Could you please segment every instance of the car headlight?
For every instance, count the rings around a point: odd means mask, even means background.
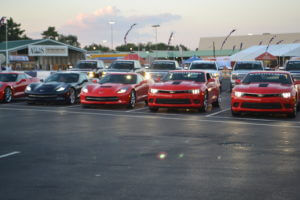
[[[82,91],[84,93],[88,93],[88,89],[87,88],[83,88]]]
[[[242,92],[234,92],[234,94],[236,97],[240,97],[244,95],[243,94]]]
[[[95,72],[88,72],[88,77],[90,78],[94,78],[95,76]]]
[[[108,73],[106,72],[102,72],[102,77],[106,75]]]
[[[151,78],[151,74],[146,72],[145,74],[145,78],[146,80],[150,80]]]
[[[150,93],[154,94],[158,93],[158,89],[150,89]]]
[[[26,91],[31,91],[31,87],[29,85],[26,87]],[[0,86],[1,88],[1,83]]]
[[[63,91],[67,88],[61,87],[60,87],[55,91],[59,92]]]
[[[195,94],[200,94],[200,90],[199,89],[195,89],[190,91],[192,92],[190,93]]]
[[[128,88],[123,88],[121,89],[116,93],[121,94],[122,94],[127,92]]]
[[[291,97],[291,93],[289,92],[285,93],[282,93],[282,97],[285,98],[290,98]]]

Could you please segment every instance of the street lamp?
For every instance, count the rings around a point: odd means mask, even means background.
[[[158,41],[157,36],[157,28],[161,26],[158,24],[154,25],[151,26],[154,28],[155,28],[155,34],[156,32],[155,39],[156,43],[157,43],[157,39]]]
[[[113,25],[117,22],[113,21],[109,21],[108,23],[110,24],[111,30],[111,48],[113,51]]]

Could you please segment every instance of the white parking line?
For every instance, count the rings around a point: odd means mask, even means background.
[[[20,153],[22,152],[16,151],[15,152],[7,153],[9,154],[0,155],[0,159],[4,158],[15,155]]]
[[[127,111],[125,112],[129,112],[128,113],[141,110],[147,109],[149,108],[142,107],[144,108],[135,109]]]
[[[74,108],[81,107],[81,105],[73,105],[69,106],[64,107],[66,108]]]
[[[68,114],[89,115],[108,116],[117,117],[136,118],[140,119],[142,118],[147,119],[151,119],[172,120],[183,121],[194,122],[198,122],[217,123],[221,123],[235,125],[242,125],[263,126],[271,127],[290,128],[300,128],[300,125],[295,125],[291,122],[286,122],[285,120],[284,124],[271,124],[255,123],[251,123],[242,121],[230,120],[224,121],[226,120],[211,120],[207,118],[203,119],[187,118],[179,118],[165,117],[149,115],[133,115],[117,114],[103,113],[83,112],[75,111],[71,111],[67,110],[69,111],[64,111],[64,114]],[[32,109],[27,109],[7,108],[0,108],[0,110],[24,111],[42,112],[55,113],[59,114],[62,112],[59,110],[52,110]]]
[[[229,109],[222,110],[218,112],[213,113],[208,115],[205,116],[208,117],[214,116],[227,111],[231,109],[232,108],[227,108]]]

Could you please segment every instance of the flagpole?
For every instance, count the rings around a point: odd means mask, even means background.
[[[8,38],[7,23],[7,19],[6,21],[6,68],[7,68],[9,63],[8,48]]]

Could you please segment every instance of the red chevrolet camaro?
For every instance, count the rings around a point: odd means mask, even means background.
[[[297,107],[299,108],[300,96],[300,86],[299,88],[300,81],[294,81],[292,77],[289,72],[274,72],[254,72],[247,74],[245,78],[242,81],[238,80],[236,82],[237,84],[234,88],[231,95],[231,105],[232,115],[235,116],[239,115],[242,112],[262,112],[283,113],[287,113],[289,117],[296,117]]]
[[[220,87],[219,82],[211,77],[210,73],[202,71],[196,70],[176,70],[174,71],[170,71],[164,78],[162,82],[151,85],[148,96],[149,109],[154,112],[161,108],[195,108],[200,110],[206,112],[209,104],[213,104],[213,106],[219,106],[220,98]]]
[[[116,104],[127,105],[128,108],[132,108],[135,107],[136,102],[147,101],[147,97],[149,88],[149,84],[154,82],[151,80],[145,80],[143,76],[137,73],[108,73],[101,79],[99,83],[90,84],[85,86],[82,90],[80,96],[81,105],[86,106],[96,104],[100,105],[109,104]]]
[[[0,101],[8,103],[14,98],[24,97],[25,95],[25,90],[28,85],[35,82],[39,82],[40,81],[38,78],[34,78],[24,73],[18,72],[1,72],[0,75]]]

